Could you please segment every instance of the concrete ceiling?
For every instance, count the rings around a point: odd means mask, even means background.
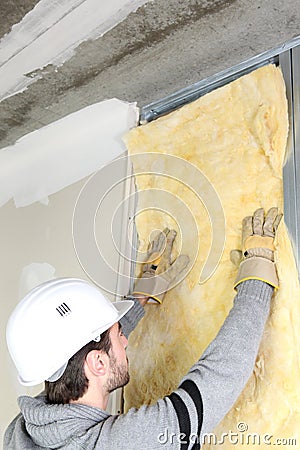
[[[141,7],[101,37],[87,41],[78,46],[73,56],[59,67],[50,64],[39,71],[40,78],[29,86],[26,90],[5,99],[0,104],[0,148],[13,144],[19,137],[54,121],[70,113],[96,102],[113,97],[129,101],[135,101],[141,106],[158,99],[247,59],[277,46],[300,34],[300,0],[196,0],[154,0]],[[20,21],[39,2],[36,0],[1,0],[0,37],[10,32],[12,26]]]

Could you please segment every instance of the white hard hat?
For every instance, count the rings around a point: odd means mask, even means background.
[[[133,305],[133,301],[126,300],[112,303],[104,297],[100,290],[83,280],[72,278],[61,278],[46,282],[31,290],[15,308],[8,321],[6,333],[8,349],[19,373],[19,379],[21,384],[30,386],[38,384],[45,380],[56,381],[63,373],[70,358],[86,344],[92,340],[99,340],[99,335],[121,319]]]

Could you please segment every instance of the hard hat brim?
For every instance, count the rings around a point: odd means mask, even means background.
[[[118,317],[117,321],[118,321],[131,309],[134,304],[134,301],[132,300],[122,300],[124,301],[114,302],[113,301],[113,306],[117,309],[118,313]]]

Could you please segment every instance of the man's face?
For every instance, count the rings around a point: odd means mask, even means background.
[[[127,338],[123,334],[118,322],[112,326],[110,330],[111,348],[109,352],[110,362],[110,373],[109,377],[107,381],[106,388],[108,392],[112,392],[114,390],[127,384],[129,380],[128,361],[125,350],[128,343]]]

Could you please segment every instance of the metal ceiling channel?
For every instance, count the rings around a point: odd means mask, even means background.
[[[287,146],[286,159],[283,171],[284,199],[284,207],[285,221],[287,225],[293,247],[298,270],[298,274],[300,274],[300,177],[300,45],[299,45],[284,52],[279,55],[279,63],[285,80],[289,111],[289,133]]]
[[[263,53],[235,66],[174,93],[164,98],[142,107],[140,113],[140,124],[145,124],[177,109],[186,104],[191,102],[213,90],[218,88],[260,67],[272,63],[280,66],[285,80],[289,112],[289,132],[286,157],[283,171],[284,205],[285,222],[288,228],[293,247],[299,275],[300,277],[300,35],[278,47]]]

